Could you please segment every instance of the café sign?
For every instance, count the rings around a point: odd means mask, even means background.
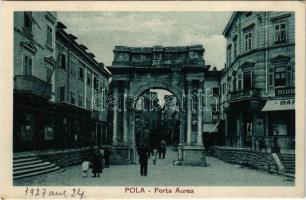
[[[285,88],[276,88],[275,91],[275,96],[294,96],[295,94],[295,88],[293,87],[289,87]]]

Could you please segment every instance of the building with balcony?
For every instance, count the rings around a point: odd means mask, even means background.
[[[102,63],[98,63],[95,59],[93,54],[87,51],[85,46],[77,43],[76,37],[65,32],[65,25],[57,21],[57,12],[14,12],[14,19],[14,120],[13,131],[14,140],[13,144],[14,152],[66,148],[106,144],[107,136],[107,113],[105,109],[105,105],[108,88],[108,82],[110,74],[104,67]]]
[[[221,91],[221,118],[225,120],[225,130],[226,144],[230,146],[246,147],[255,149],[258,148],[258,142],[261,138],[265,138],[265,142],[268,147],[271,147],[273,140],[277,139],[281,150],[294,149],[295,143],[295,110],[294,106],[295,94],[295,17],[293,12],[234,12],[224,30],[223,33],[227,41],[227,47],[226,66],[222,73],[222,77],[220,81]]]
[[[14,147],[14,151],[20,151],[29,150],[43,146],[48,143],[51,146],[54,132],[54,114],[56,111],[54,104],[55,95],[54,90],[54,79],[51,75],[54,66],[55,50],[55,34],[57,19],[57,14],[54,12],[14,12],[14,100],[14,124],[13,129]]]

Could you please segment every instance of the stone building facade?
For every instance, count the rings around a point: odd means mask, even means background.
[[[196,45],[194,46],[170,47],[157,46],[140,48],[134,47],[116,46],[114,50],[114,58],[112,66],[108,67],[112,74],[111,90],[113,95],[117,96],[121,99],[122,105],[127,105],[126,109],[114,110],[112,113],[113,124],[112,122],[113,132],[114,159],[113,162],[120,164],[129,163],[135,161],[135,114],[133,104],[133,99],[149,89],[166,89],[178,98],[181,108],[186,112],[181,112],[180,119],[180,134],[178,159],[177,164],[188,165],[207,165],[204,154],[204,148],[202,140],[202,118],[201,103],[196,103],[200,97],[196,93],[203,90],[204,73],[208,70],[209,66],[205,65],[204,56],[204,49],[202,45]],[[192,120],[198,122],[193,126],[190,125]],[[132,98],[123,98],[124,94]],[[193,96],[194,98],[186,98],[186,96]]]
[[[72,34],[66,32],[66,26],[59,21],[57,24],[56,45],[56,55],[59,60],[58,65],[54,73],[55,79],[55,88],[56,96],[55,101],[65,110],[60,117],[62,124],[62,132],[71,137],[65,138],[68,143],[87,145],[93,144],[99,146],[107,144],[109,140],[107,136],[107,110],[105,109],[105,105],[107,98],[108,89],[110,74],[104,67],[103,63],[99,63],[95,60],[95,56],[87,50],[86,46],[77,42],[77,37]]]
[[[23,151],[41,148],[45,146],[52,146],[52,142],[54,134],[54,129],[53,116],[56,109],[54,106],[55,95],[54,90],[54,78],[50,76],[54,64],[55,50],[55,35],[57,19],[57,14],[54,12],[32,12],[14,12],[14,108],[13,131],[14,151]]]
[[[221,115],[225,122],[225,130],[226,144],[232,146],[258,148],[258,140],[265,137],[265,142],[270,148],[272,141],[276,138],[281,149],[293,149],[295,144],[295,110],[294,106],[295,96],[295,17],[293,12],[234,12],[225,28],[223,33],[227,41],[227,56],[226,64],[221,81]]]
[[[13,144],[14,152],[64,148],[79,147],[96,144],[106,143],[106,123],[107,119],[106,112],[101,112],[93,109],[94,103],[99,104],[104,91],[104,98],[108,90],[108,81],[110,74],[94,59],[93,55],[83,50],[84,46],[77,44],[75,36],[68,34],[64,31],[66,27],[61,23],[57,21],[57,12],[14,12],[14,112],[14,128],[13,132],[14,140]],[[84,66],[83,76],[83,80],[78,79],[80,76],[79,66]],[[93,77],[91,82],[87,81],[87,72],[91,72]],[[92,102],[93,98],[97,102]]]

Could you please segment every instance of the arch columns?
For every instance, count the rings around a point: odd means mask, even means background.
[[[112,84],[113,94],[114,95],[112,99],[115,103],[114,104],[115,109],[113,109],[113,118],[112,120],[113,124],[113,128],[112,147],[111,164],[131,164],[132,161],[135,160],[135,147],[130,145],[131,125],[129,118],[129,112],[130,114],[128,103],[129,81],[125,79],[115,80]],[[125,77],[120,77],[123,78]]]
[[[178,150],[178,159],[174,164],[180,165],[203,166],[207,166],[205,155],[205,150],[202,139],[203,130],[203,112],[202,103],[203,97],[202,93],[204,86],[203,81],[204,83],[204,73],[198,73],[194,74],[187,74],[186,78],[187,80],[186,86],[187,90],[187,95],[185,95],[185,101],[187,101],[187,108],[186,113],[187,111],[186,121],[187,125],[186,142],[185,144],[181,143]],[[197,128],[193,131],[192,122],[194,119],[193,114],[196,114]],[[196,112],[192,110],[194,106],[193,105],[196,100],[197,102]],[[192,91],[196,89],[196,96],[192,95]],[[194,133],[196,136],[194,141],[192,137]],[[195,88],[193,82],[198,86]]]

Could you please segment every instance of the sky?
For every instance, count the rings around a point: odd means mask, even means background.
[[[155,45],[168,46],[180,46],[202,44],[205,49],[204,57],[205,63],[213,67],[215,66],[219,69],[224,68],[225,59],[226,41],[223,36],[222,33],[230,17],[231,12],[58,12],[58,20],[64,23],[67,27],[66,31],[78,37],[77,42],[83,44],[88,47],[89,51],[95,54],[97,62],[102,62],[107,66],[111,65],[113,58],[113,50],[116,45],[136,47],[150,47]]]

